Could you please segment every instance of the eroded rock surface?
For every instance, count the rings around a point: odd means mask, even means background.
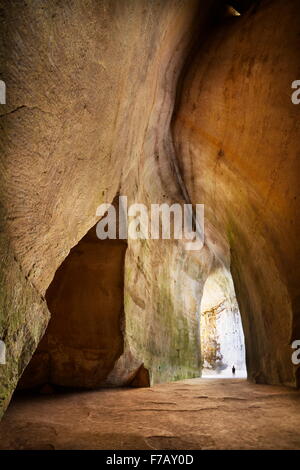
[[[129,202],[152,203],[185,201],[177,180],[170,128],[177,80],[195,34],[203,27],[211,1],[201,5],[195,0],[133,0],[75,1],[65,4],[49,0],[47,4],[38,1],[1,3],[1,16],[3,77],[7,86],[7,104],[1,108],[1,250],[3,262],[1,284],[2,296],[0,336],[7,344],[7,366],[1,366],[1,410],[5,408],[22,372],[45,330],[50,315],[44,300],[45,294],[57,270],[73,248],[96,223],[96,208],[103,202],[112,202],[118,193],[128,196]],[[109,378],[111,383],[120,384],[131,370],[137,372],[142,366],[149,370],[151,382],[198,375],[200,362],[197,311],[201,296],[202,277],[212,256],[204,249],[206,258],[194,256],[191,260],[180,244],[136,241],[128,244],[124,270],[124,301],[126,328],[123,340],[123,352]]]
[[[118,193],[127,195],[130,203],[205,203],[206,244],[199,254],[187,252],[181,242],[148,240],[129,241],[124,262],[124,325],[121,356],[114,354],[106,381],[115,385],[123,384],[141,372],[140,383],[145,383],[144,370],[148,371],[150,383],[196,376],[200,374],[199,309],[203,286],[215,258],[232,272],[244,327],[249,375],[255,381],[297,385],[297,372],[291,362],[290,341],[300,337],[299,306],[299,201],[299,109],[290,100],[291,82],[300,76],[298,57],[300,25],[297,0],[262,1],[244,15],[211,22],[210,7],[220,2],[189,0],[89,0],[64,3],[31,1],[1,2],[1,16],[3,77],[7,86],[7,104],[1,108],[1,302],[0,335],[7,345],[7,365],[0,365],[0,390],[1,410],[5,409],[21,375],[47,327],[50,315],[44,297],[57,271],[70,252],[96,223],[96,208],[103,202],[112,202]],[[198,43],[194,53],[190,55],[192,42]],[[94,331],[102,342],[99,324]],[[176,91],[176,111],[173,115]]]
[[[299,305],[299,176],[300,130],[299,107],[291,102],[291,83],[300,73],[298,56],[300,21],[297,2],[277,0],[273,2],[260,2],[258,7],[239,17],[233,17],[207,35],[205,43],[194,57],[184,81],[173,132],[182,175],[192,202],[204,202],[206,209],[206,239],[212,251],[231,269],[243,322],[246,343],[248,376],[257,382],[298,384],[298,372],[291,360],[291,341],[300,337],[299,320],[300,316]]]

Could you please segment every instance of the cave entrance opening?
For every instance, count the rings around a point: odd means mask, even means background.
[[[19,382],[19,389],[41,390],[46,387],[51,388],[61,387],[92,388],[108,385],[108,377],[113,368],[115,363],[123,351],[123,336],[122,332],[124,317],[124,267],[127,242],[123,240],[98,240],[96,233],[96,228],[92,227],[88,232],[70,252],[56,272],[54,278],[47,291],[46,298],[51,317],[45,334]]]
[[[241,318],[238,305],[235,294],[234,286],[231,273],[221,265],[217,265],[212,270],[208,278],[205,283],[200,308],[200,333],[202,364],[202,377],[205,378],[247,378],[245,354],[245,342]],[[235,373],[231,370],[234,365]]]

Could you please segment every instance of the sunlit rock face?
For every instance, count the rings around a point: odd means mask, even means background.
[[[300,73],[298,56],[300,27],[299,6],[296,1],[278,1],[272,2],[260,2],[258,7],[239,17],[233,17],[216,26],[194,57],[184,79],[174,123],[174,137],[182,175],[192,201],[204,203],[206,208],[206,239],[210,248],[231,270],[243,323],[246,343],[248,376],[257,382],[297,384],[297,371],[291,360],[291,341],[300,337],[299,310],[299,186],[299,156],[300,152],[299,129],[299,108],[291,103],[291,83]]]
[[[238,377],[246,376],[245,352],[244,337],[239,310],[230,273],[220,265],[213,267],[204,285],[203,294],[200,309],[200,324],[201,344],[202,364],[203,362],[202,376],[211,376],[215,374],[232,377],[232,367],[235,366],[235,376]]]

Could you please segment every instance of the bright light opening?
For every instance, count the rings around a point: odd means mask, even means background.
[[[212,270],[205,284],[200,309],[200,330],[201,344],[202,366],[202,378],[238,378],[247,377],[246,363],[245,358],[245,346],[243,329],[239,310],[235,294],[233,282],[230,272],[223,267],[219,265]]]

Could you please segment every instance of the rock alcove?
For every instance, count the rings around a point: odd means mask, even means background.
[[[46,382],[61,386],[94,387],[106,385],[153,384],[197,377],[201,374],[200,305],[204,287],[215,263],[231,274],[244,331],[248,378],[251,382],[299,387],[299,367],[291,362],[291,342],[300,337],[299,290],[299,107],[291,103],[291,83],[299,77],[299,6],[296,0],[232,1],[229,10],[226,2],[189,0],[88,0],[67,2],[1,2],[1,16],[3,77],[6,84],[7,103],[1,106],[1,299],[0,338],[6,345],[6,364],[0,364],[0,407],[3,414],[21,377],[21,387],[39,386]],[[201,252],[187,252],[180,241],[154,240],[94,242],[96,211],[99,204],[114,200],[117,194],[126,194],[132,203],[205,204],[205,244]]]

